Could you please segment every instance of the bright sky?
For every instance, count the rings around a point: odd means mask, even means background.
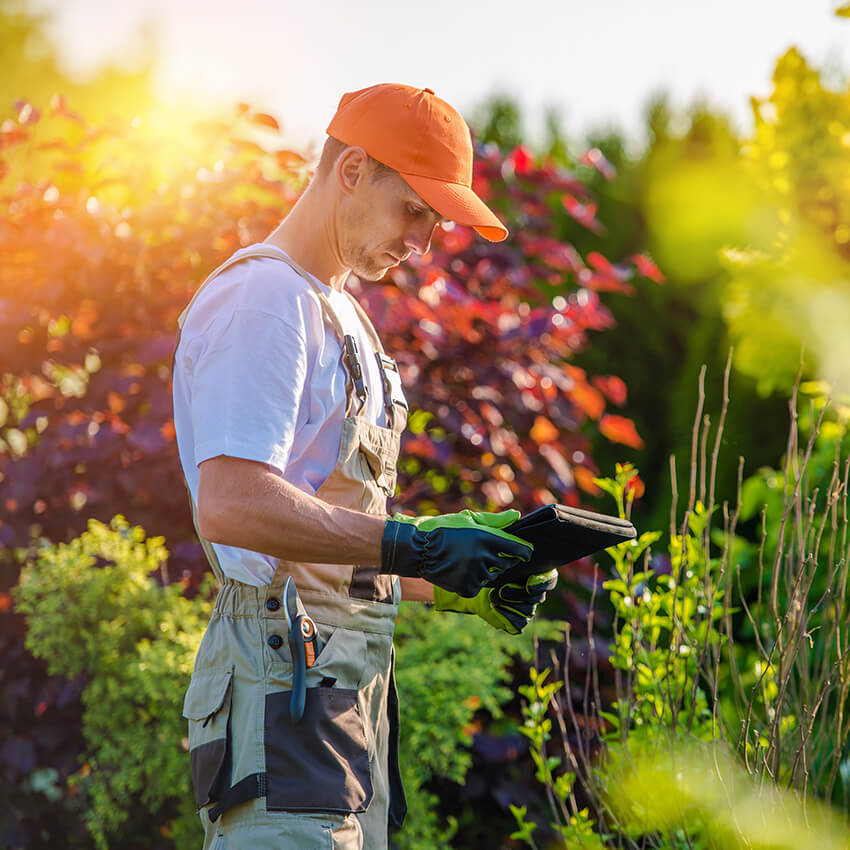
[[[318,143],[342,93],[379,82],[400,82],[431,88],[466,115],[490,94],[501,90],[521,99],[532,140],[541,132],[544,110],[549,105],[560,109],[569,138],[575,139],[591,128],[616,123],[639,141],[642,111],[651,93],[666,88],[676,106],[684,106],[699,94],[730,111],[740,128],[749,127],[749,95],[767,95],[775,58],[794,44],[816,65],[829,64],[844,74],[850,73],[850,21],[832,15],[838,0],[528,0],[394,0],[113,0],[33,0],[33,7],[56,15],[52,31],[72,68],[84,72],[105,60],[132,61],[144,42],[140,25],[150,24],[159,50],[159,94],[165,99],[191,91],[203,104],[247,102],[280,118],[293,144]]]

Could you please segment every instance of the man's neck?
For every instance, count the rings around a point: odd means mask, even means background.
[[[310,186],[279,226],[263,241],[280,248],[305,270],[336,291],[342,292],[350,271],[343,263],[338,255],[332,220],[318,215],[316,211],[324,207],[313,194],[317,187]]]

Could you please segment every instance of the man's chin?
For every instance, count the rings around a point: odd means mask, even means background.
[[[352,269],[353,273],[359,278],[375,282],[382,280],[389,270],[398,264],[393,264],[380,267],[371,265],[367,267]]]

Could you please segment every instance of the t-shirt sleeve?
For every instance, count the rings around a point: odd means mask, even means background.
[[[306,382],[308,369],[307,345],[303,332],[277,316],[260,310],[241,309],[213,324],[203,333],[187,341],[186,357],[190,371],[191,417],[193,426],[196,464],[222,454],[271,464],[282,472],[286,468],[293,443],[299,406]]]

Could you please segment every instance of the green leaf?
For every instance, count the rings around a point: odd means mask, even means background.
[[[603,582],[603,589],[610,591],[616,591],[624,595],[628,593],[629,589],[626,584],[622,579],[610,579]]]
[[[409,415],[407,426],[411,433],[416,434],[420,434],[424,433],[428,423],[434,418],[434,414],[430,412],[422,410],[415,410]]]

